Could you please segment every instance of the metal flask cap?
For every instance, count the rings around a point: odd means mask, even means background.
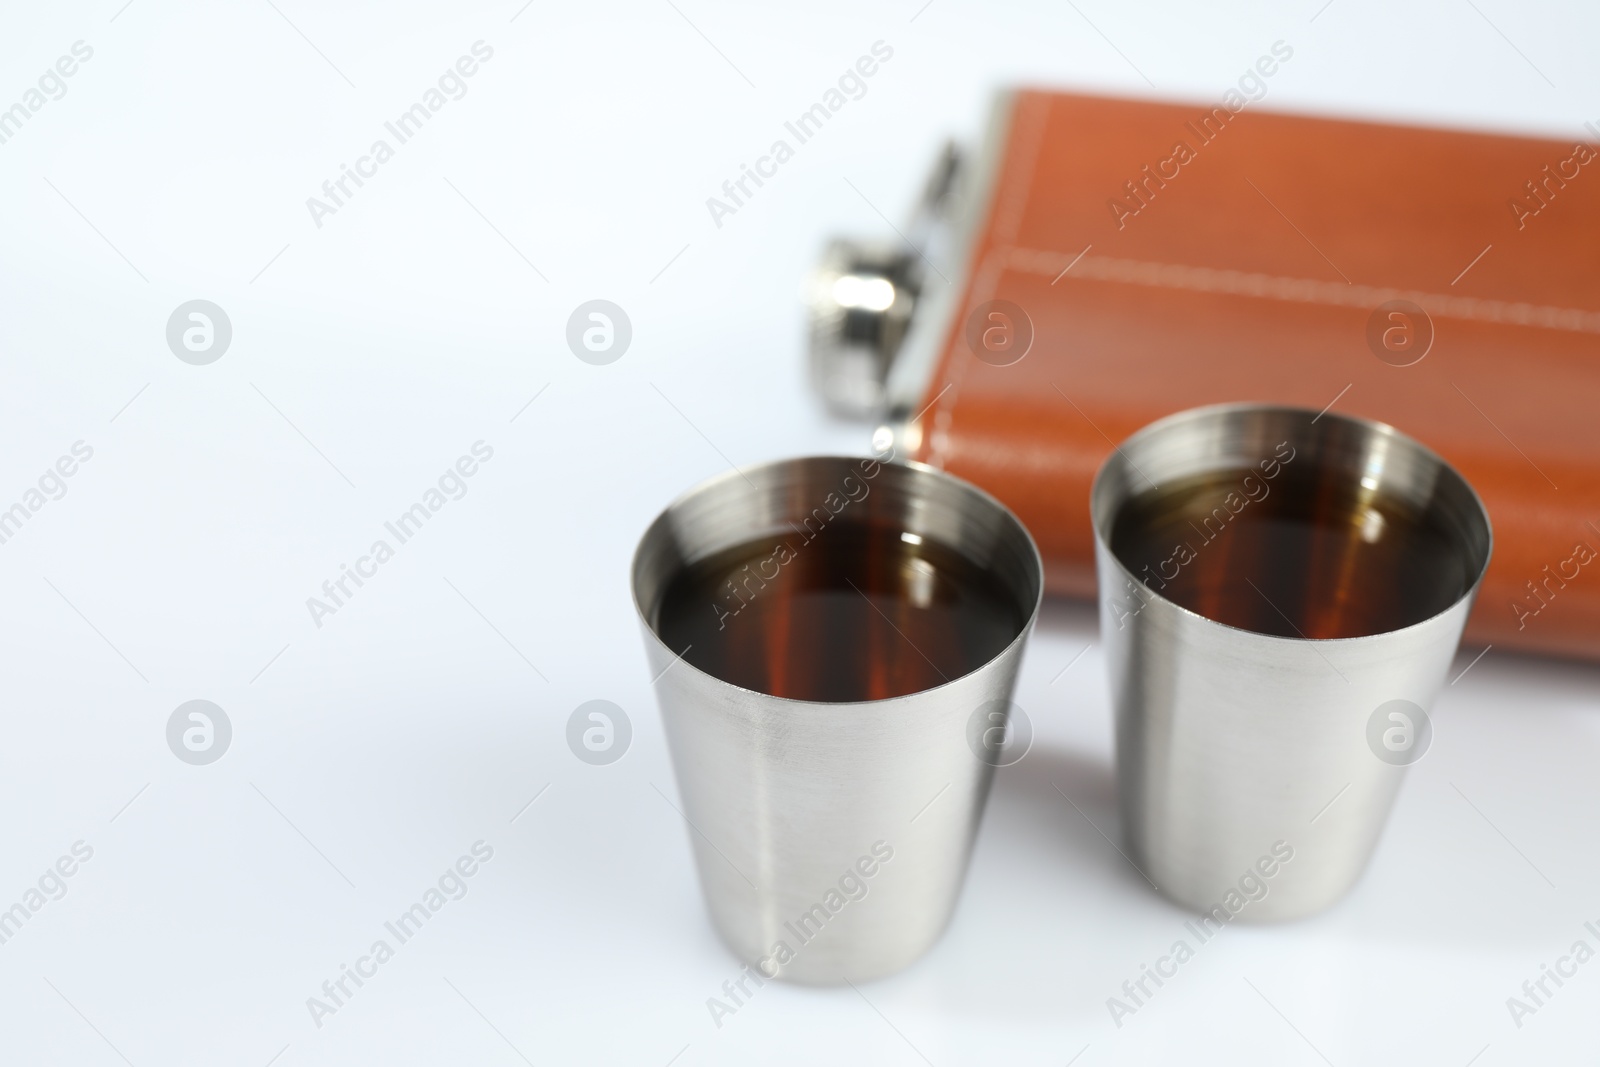
[[[691,490],[665,509],[644,534],[632,563],[632,587],[699,878],[714,927],[745,966],[746,992],[775,977],[809,984],[865,980],[900,970],[920,956],[940,937],[956,902],[996,763],[968,739],[975,721],[1001,733],[1024,647],[1043,598],[1042,565],[1031,536],[1011,512],[984,491],[931,467],[872,458],[818,457],[775,462],[721,474]],[[832,702],[791,699],[730,683],[687,660],[660,637],[663,600],[674,580],[710,557],[764,538],[787,538],[798,556],[825,567],[825,538],[854,536],[867,529],[899,531],[907,543],[954,552],[994,581],[1015,624],[999,651],[974,668],[928,689],[883,698]],[[763,645],[789,640],[784,624],[758,634]],[[727,623],[761,623],[750,616]]]
[[[1119,805],[1130,858],[1146,880],[1167,897],[1200,913],[1202,924],[1295,918],[1323,909],[1349,891],[1368,863],[1408,764],[1423,756],[1432,733],[1428,713],[1448,670],[1493,549],[1489,516],[1471,486],[1437,454],[1388,425],[1333,413],[1263,405],[1224,405],[1186,411],[1151,424],[1124,441],[1103,463],[1091,491],[1102,640],[1114,706]],[[1131,546],[1162,545],[1154,562]]]

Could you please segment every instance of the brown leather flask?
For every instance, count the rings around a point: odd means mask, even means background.
[[[1151,103],[1027,89],[999,97],[985,146],[969,158],[950,151],[940,161],[915,219],[893,243],[834,242],[811,286],[814,379],[833,408],[880,417],[879,444],[976,482],[1012,508],[1031,529],[1045,558],[1048,590],[1080,598],[1094,595],[1094,554],[1088,507],[1090,481],[1113,445],[1152,420],[1197,405],[1251,400],[1341,411],[1387,422],[1435,449],[1472,482],[1494,521],[1495,552],[1466,635],[1470,642],[1600,659],[1600,146],[1600,131],[1586,130],[1569,142],[1277,114],[1232,99],[1218,105]]]

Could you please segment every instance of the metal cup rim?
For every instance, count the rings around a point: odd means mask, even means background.
[[[630,595],[637,616],[647,636],[676,661],[670,669],[686,669],[737,692],[788,705],[819,709],[850,708],[870,709],[893,705],[897,702],[923,698],[963,682],[1007,656],[1028,639],[1038,619],[1044,596],[1044,574],[1042,557],[1030,530],[1010,508],[980,486],[947,471],[918,461],[835,454],[819,454],[776,459],[744,467],[734,467],[711,476],[681,492],[662,508],[646,527],[630,559],[629,576]],[[992,508],[1021,534],[1028,549],[1028,564],[1036,585],[1033,600],[1015,637],[1003,649],[973,669],[930,688],[892,697],[860,701],[815,701],[784,697],[737,685],[701,669],[681,657],[663,642],[639,598],[639,580],[642,553],[661,523],[680,505],[733,479],[744,479],[749,475],[806,462],[833,462],[852,464],[871,459],[888,467],[899,467],[928,474],[973,495],[982,505]]]
[[[1370,418],[1292,405],[1244,401],[1204,405],[1182,410],[1148,423],[1113,446],[1113,451],[1101,463],[1092,482],[1089,497],[1091,523],[1097,548],[1103,550],[1126,580],[1137,584],[1142,594],[1188,617],[1264,641],[1290,644],[1351,645],[1362,642],[1375,642],[1428,625],[1475,599],[1494,555],[1494,532],[1490,515],[1475,487],[1448,461],[1429,446],[1387,422]],[[1231,625],[1184,607],[1154,589],[1133,574],[1111,548],[1104,526],[1116,513],[1106,514],[1099,504],[1102,484],[1118,462],[1130,463],[1122,449],[1186,423],[1219,418],[1239,412],[1294,416],[1312,416],[1312,422],[1329,419],[1395,440],[1433,462],[1465,491],[1482,520],[1486,537],[1483,559],[1472,582],[1447,606],[1432,615],[1402,627],[1366,634],[1333,638],[1287,637]]]

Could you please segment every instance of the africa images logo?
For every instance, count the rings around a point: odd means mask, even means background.
[[[322,197],[307,197],[306,204],[311,220],[318,230],[324,226],[324,217],[336,214],[368,180],[376,177],[380,167],[394,158],[397,146],[404,145],[422,131],[424,125],[450,101],[462,99],[468,92],[467,79],[473,77],[494,55],[494,49],[481,39],[471,44],[471,55],[462,55],[438,77],[436,84],[425,90],[419,102],[413,103],[393,120],[384,123],[384,128],[394,140],[394,144],[381,137],[373,141],[366,153],[356,157],[354,167],[341,163],[339,176],[322,182]]]
[[[795,146],[781,136],[771,144],[767,153],[756,158],[754,165],[741,164],[741,174],[723,182],[721,191],[725,199],[714,196],[706,198],[706,205],[712,221],[720,229],[726,216],[734,215],[765,184],[764,180],[776,177],[779,167],[794,157],[796,149],[820,133],[826,123],[850,101],[862,99],[868,92],[867,79],[876,74],[894,56],[894,49],[881,39],[871,44],[870,55],[862,55],[838,77],[836,86],[826,90],[820,102],[814,103],[793,120],[784,122],[784,130],[794,138]]]

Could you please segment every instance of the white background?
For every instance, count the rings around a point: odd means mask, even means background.
[[[45,6],[11,1],[0,20],[0,108],[15,102],[78,39],[94,56],[0,151],[0,507],[10,506],[79,439],[94,456],[0,551],[0,908],[12,904],[79,839],[94,855],[0,952],[0,1062],[105,1065],[924,1063],[1567,1063],[1593,1044],[1600,962],[1589,964],[1518,1030],[1504,1002],[1600,920],[1600,669],[1491,652],[1439,699],[1433,749],[1412,772],[1368,874],[1346,901],[1319,918],[1277,928],[1229,928],[1119,1030],[1105,1001],[1183,933],[1184,914],[1156,897],[1116,852],[1108,697],[1088,609],[1052,604],[1029,653],[1017,696],[1039,730],[1034,752],[999,775],[957,917],[943,942],[909,971],[851,992],[769,986],[718,1030],[704,1004],[738,968],[708,926],[675,793],[625,578],[635,538],[671,496],[731,463],[866,447],[867,429],[823,417],[803,380],[800,280],[830,233],[878,234],[903,218],[942,137],[976,137],[993,88],[1022,81],[1213,101],[1277,39],[1294,47],[1264,106],[1577,136],[1600,112],[1595,9],[1497,0],[1397,6],[1372,0],[1263,4],[805,3],[770,9],[700,0],[562,5],[133,0]],[[839,115],[719,230],[703,203],[880,39],[895,55]],[[319,1029],[305,1003],[480,838],[495,854],[454,900]],[[347,205],[315,227],[304,203],[481,38],[495,56]],[[495,454],[428,526],[319,629],[305,604],[479,439]],[[573,308],[596,297],[626,308],[635,338],[621,361],[599,368],[573,358],[562,336]],[[567,715],[596,697],[626,708],[636,735],[620,763],[591,768],[565,747]],[[234,326],[231,348],[209,367],[180,363],[164,342],[167,316],[195,297],[220,303]],[[168,715],[196,697],[224,707],[235,735],[219,763],[187,766],[165,744]]]

